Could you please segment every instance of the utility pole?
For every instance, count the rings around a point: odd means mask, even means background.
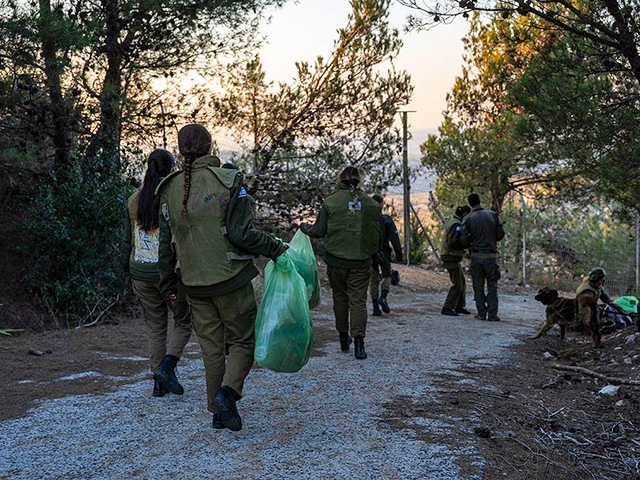
[[[404,225],[404,237],[406,261],[408,266],[410,262],[410,240],[411,236],[410,215],[410,185],[408,159],[408,113],[416,111],[403,110],[402,112],[403,138],[403,203]]]
[[[522,233],[522,282],[523,286],[526,286],[528,281],[527,274],[527,247],[526,224],[526,213],[527,207],[526,200],[523,193],[519,191],[522,203],[521,219]]]

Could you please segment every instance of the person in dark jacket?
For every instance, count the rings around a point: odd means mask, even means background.
[[[149,342],[150,368],[154,376],[153,396],[160,397],[168,393],[183,394],[184,390],[175,374],[175,368],[190,337],[192,329],[189,307],[181,285],[178,282],[178,295],[171,308],[162,295],[158,285],[160,276],[158,264],[159,244],[159,226],[158,203],[155,191],[162,178],[170,174],[175,164],[174,156],[166,150],[157,149],[150,154],[142,188],[128,199],[127,226],[125,232],[125,250],[128,257],[124,268],[130,275],[132,286],[141,304]],[[173,311],[173,328],[169,329],[169,309]]]
[[[254,228],[252,208],[244,186],[242,174],[238,170],[220,168],[220,160],[211,154],[212,137],[202,125],[192,124],[184,127],[178,132],[178,146],[184,160],[184,171],[177,172],[164,179],[157,190],[160,200],[160,289],[165,298],[175,302],[178,292],[178,269],[192,310],[193,324],[202,349],[206,375],[208,408],[213,414],[213,428],[237,431],[242,428],[242,421],[235,404],[242,396],[244,382],[254,362],[254,327],[257,311],[251,280],[259,274],[253,262],[254,255],[260,254],[274,260],[287,248],[282,242]],[[225,342],[230,346],[225,357]]]
[[[468,206],[459,206],[444,227],[440,249],[441,259],[450,276],[452,284],[447,296],[441,314],[451,316],[457,316],[460,314],[471,314],[466,308],[466,283],[464,273],[461,264],[464,254],[464,250],[457,248],[458,246],[452,245],[450,240],[454,230],[460,232],[462,222],[465,217],[472,209]]]
[[[355,343],[355,356],[358,360],[367,358],[364,345],[364,338],[366,333],[367,313],[366,305],[371,266],[371,257],[379,249],[380,207],[378,203],[362,192],[359,186],[361,177],[356,167],[346,167],[339,175],[337,191],[325,199],[314,225],[302,224],[300,229],[312,238],[324,238],[324,258],[327,265],[327,273],[333,294],[333,308],[342,352],[349,352],[351,340],[350,331]]]
[[[373,305],[373,316],[380,316],[383,312],[390,313],[390,307],[387,300],[391,284],[391,258],[392,246],[398,263],[402,263],[402,249],[397,229],[392,217],[381,213],[380,218],[380,241],[378,251],[372,256],[372,263],[370,287],[370,292]],[[378,202],[382,211],[384,201],[382,195],[376,194],[371,198]]]
[[[464,219],[462,223],[462,244],[470,246],[471,262],[471,273],[477,313],[476,318],[480,320],[499,321],[498,312],[498,300],[497,289],[498,281],[501,276],[498,261],[497,243],[504,238],[505,234],[502,222],[496,213],[490,210],[482,209],[479,194],[473,193],[468,196],[468,201],[471,211]],[[487,293],[485,293],[485,282],[487,286]]]

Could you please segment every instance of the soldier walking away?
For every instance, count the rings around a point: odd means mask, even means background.
[[[148,335],[150,368],[154,376],[153,396],[162,397],[168,392],[181,395],[185,392],[175,373],[175,367],[191,334],[191,317],[183,286],[178,282],[178,294],[175,302],[170,307],[161,294],[158,284],[160,276],[158,264],[159,230],[158,200],[155,196],[155,191],[162,178],[170,174],[175,164],[174,156],[166,150],[157,149],[150,153],[142,189],[128,198],[127,226],[125,232],[124,250],[127,256],[125,270],[131,278],[133,288],[141,304]],[[173,313],[173,327],[169,332],[169,307]]]
[[[496,213],[490,210],[482,209],[479,194],[473,193],[468,196],[468,201],[471,211],[462,221],[462,245],[470,246],[471,262],[471,274],[477,313],[476,318],[480,320],[499,321],[498,308],[497,283],[501,275],[498,260],[497,242],[504,238],[505,234],[502,222]],[[485,282],[487,286],[487,291],[485,294]]]
[[[597,306],[598,299],[608,305],[614,303],[606,292],[604,288],[605,279],[607,275],[606,271],[600,267],[594,267],[589,272],[588,276],[583,279],[583,283],[576,289],[576,298],[583,296],[588,296],[593,298],[594,302],[578,302],[578,318],[582,319],[582,324],[590,328],[595,347],[601,347],[600,320],[600,312]]]
[[[390,313],[390,307],[387,300],[391,284],[391,258],[392,246],[395,253],[396,261],[401,264],[403,260],[401,243],[396,226],[391,216],[380,213],[380,240],[378,251],[372,256],[372,264],[370,286],[370,292],[373,305],[373,316],[381,316],[382,312]],[[382,211],[384,201],[382,196],[376,194],[371,197],[379,204]],[[380,287],[381,283],[381,292],[379,295]]]
[[[461,225],[464,218],[472,209],[468,206],[459,206],[452,217],[445,224],[440,247],[441,257],[444,266],[448,271],[452,285],[448,293],[443,307],[441,313],[450,316],[458,316],[461,314],[471,314],[466,308],[466,282],[461,263],[464,255],[464,247],[461,243],[461,234],[462,230]]]
[[[184,127],[178,133],[179,148],[184,160],[184,170],[170,175],[159,186],[157,192],[160,197],[160,289],[164,297],[173,302],[178,293],[178,268],[192,309],[193,324],[202,350],[206,376],[208,410],[213,413],[213,428],[237,431],[242,428],[242,420],[235,404],[242,396],[244,382],[254,362],[254,326],[257,310],[251,280],[259,274],[253,262],[253,256],[260,254],[275,260],[286,248],[282,242],[254,228],[252,209],[243,182],[242,174],[237,170],[220,168],[220,160],[211,154],[211,136],[202,125],[192,124]],[[225,338],[229,348],[225,358]]]
[[[327,272],[333,295],[333,307],[342,352],[349,352],[351,341],[350,332],[354,339],[355,359],[367,359],[364,343],[367,320],[367,294],[371,273],[371,257],[379,249],[380,207],[377,202],[362,192],[359,187],[360,181],[359,171],[354,167],[347,167],[340,173],[336,191],[325,199],[314,225],[302,224],[301,230],[312,238],[324,238],[324,258],[327,265]]]

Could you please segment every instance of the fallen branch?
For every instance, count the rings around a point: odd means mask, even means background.
[[[84,328],[88,328],[97,325],[101,318],[119,301],[120,297],[119,293],[115,300],[111,303],[99,314],[95,320],[88,324],[81,324],[76,327],[76,329]]]
[[[607,376],[582,367],[574,366],[565,366],[556,364],[552,364],[551,367],[558,370],[570,371],[575,372],[582,373],[589,376],[603,380],[611,384],[620,384],[629,385],[640,386],[640,381],[636,380],[613,377]]]

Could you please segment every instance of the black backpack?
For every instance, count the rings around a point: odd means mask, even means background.
[[[457,250],[463,250],[469,247],[469,245],[464,244],[462,238],[464,233],[466,233],[466,226],[459,224],[455,224],[450,230],[448,236],[449,244],[452,249]]]

